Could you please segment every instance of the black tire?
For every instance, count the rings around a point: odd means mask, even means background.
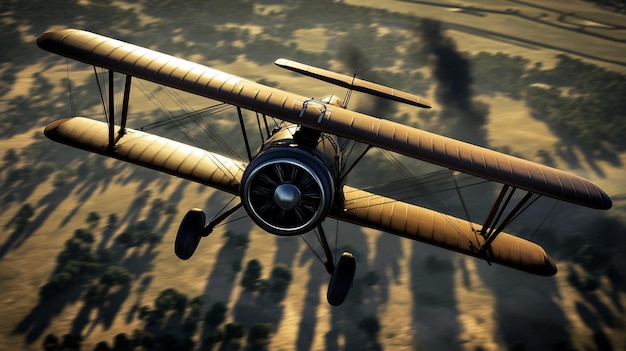
[[[175,254],[182,260],[187,260],[192,256],[196,249],[202,236],[202,231],[204,228],[206,220],[206,215],[201,209],[195,208],[188,211],[181,222],[175,240]]]
[[[348,252],[344,252],[339,259],[329,283],[327,294],[327,299],[330,305],[334,306],[338,306],[342,304],[347,296],[353,282],[356,270],[356,260],[354,256]]]

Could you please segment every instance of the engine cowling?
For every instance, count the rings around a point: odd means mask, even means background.
[[[335,181],[327,165],[314,154],[294,146],[285,146],[268,149],[251,161],[243,175],[241,189],[242,203],[249,216],[255,223],[268,232],[278,235],[295,235],[307,232],[317,227],[324,219],[330,210],[334,200],[335,192]]]

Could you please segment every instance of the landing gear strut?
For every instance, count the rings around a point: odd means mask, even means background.
[[[211,234],[216,225],[220,223],[236,211],[242,206],[240,203],[217,217],[205,226],[206,220],[206,215],[201,209],[195,208],[188,211],[181,222],[176,236],[174,249],[176,256],[182,260],[188,260],[192,256],[196,249],[201,238]]]
[[[332,254],[322,226],[318,226],[318,230],[320,237],[320,241],[324,250],[327,260],[324,264],[328,272],[331,276],[327,292],[327,299],[330,305],[335,306],[341,305],[344,301],[349,291],[352,286],[356,270],[356,260],[352,253],[344,252],[339,259],[336,265],[333,262]]]

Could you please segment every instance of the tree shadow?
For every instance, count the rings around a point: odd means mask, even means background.
[[[76,302],[82,294],[83,288],[75,286],[67,290],[65,294],[60,294],[51,298],[46,298],[40,297],[38,304],[18,324],[13,331],[14,334],[21,334],[25,335],[24,339],[27,344],[31,344],[41,337],[45,331],[50,325],[53,318],[58,317],[68,304]]]
[[[309,279],[305,287],[305,294],[303,306],[300,316],[301,316],[297,334],[296,347],[297,351],[306,351],[311,350],[315,336],[315,329],[317,325],[317,310],[321,302],[319,291],[321,286],[328,283],[328,275],[325,269],[315,256],[312,251],[308,250],[302,254],[299,263],[300,267],[308,263],[309,267]]]
[[[51,214],[72,190],[75,185],[66,185],[61,187],[56,188],[41,199],[37,204],[37,208],[42,208],[35,213],[37,213],[34,219],[30,220],[28,225],[24,228],[16,228],[13,233],[9,236],[5,242],[0,248],[0,260],[10,250],[18,248],[36,231],[45,223]],[[5,227],[5,229],[9,227],[13,224],[11,220]]]
[[[463,346],[458,342],[461,331],[455,293],[454,268],[450,258],[457,254],[445,250],[433,249],[420,243],[413,243],[410,261],[411,280],[410,285],[413,296],[412,322],[415,327],[415,344],[421,348],[430,349],[460,350]]]
[[[229,223],[226,227],[222,241],[222,246],[217,253],[212,269],[208,277],[203,296],[205,306],[220,302],[226,304],[230,301],[234,287],[235,287],[237,274],[241,269],[243,259],[247,250],[251,225],[248,220]],[[211,334],[212,330],[208,324],[204,324],[201,334],[201,341]],[[218,238],[213,234],[203,240],[216,246]],[[208,202],[212,199],[216,199],[214,192]]]
[[[390,285],[400,284],[400,266],[399,261],[404,255],[402,247],[402,239],[398,236],[382,233],[378,238],[376,242],[376,252],[373,264],[374,271],[378,273],[377,285],[378,296],[377,301],[378,304],[385,304],[388,302]]]
[[[478,265],[478,273],[484,284],[490,288],[495,298],[495,315],[497,323],[497,334],[501,336],[507,348],[522,347],[529,349],[550,349],[556,345],[564,345],[571,348],[569,329],[569,324],[564,312],[559,304],[560,294],[555,279],[551,277],[540,277],[498,266]]]
[[[593,340],[596,345],[598,350],[614,350],[611,342],[607,335],[603,332],[601,325],[597,321],[597,316],[583,304],[579,302],[576,302],[576,311],[587,327],[593,331]]]
[[[338,251],[347,251],[351,253],[356,257],[357,263],[357,269],[352,287],[348,295],[342,305],[333,307],[332,306],[330,320],[330,329],[324,337],[325,341],[325,348],[328,350],[338,350],[341,342],[344,344],[344,349],[349,350],[362,350],[366,348],[367,342],[362,333],[358,328],[357,323],[366,316],[377,314],[378,301],[371,297],[374,293],[368,289],[363,282],[363,278],[367,272],[373,270],[368,261],[369,253],[369,248],[366,236],[359,227],[352,225],[344,226],[343,225],[338,238],[338,246],[342,249]]]

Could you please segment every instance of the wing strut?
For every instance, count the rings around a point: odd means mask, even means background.
[[[115,114],[114,107],[114,71],[109,69],[108,79],[109,77],[109,90],[108,94],[109,106],[109,116],[108,120],[109,134],[109,146],[108,144],[109,151],[113,151],[115,143],[114,136],[114,118]]]
[[[242,113],[241,108],[237,105],[237,110],[240,123],[241,129],[245,144],[248,157],[248,160],[251,161],[252,157],[248,139],[246,131]]]
[[[128,117],[130,93],[132,77],[131,75],[126,75],[124,89],[122,106],[120,126],[118,134],[118,139],[115,138],[115,100],[114,77],[114,71],[109,69],[108,78],[108,93],[109,113],[107,124],[108,122],[108,141],[109,139],[108,149],[112,152],[119,137],[123,136],[125,134],[127,118]]]
[[[125,134],[126,124],[128,113],[130,93],[131,82],[132,76],[130,75],[126,75],[124,93],[122,110],[121,121],[121,127],[119,133],[120,137],[121,136]]]
[[[502,231],[512,222],[527,208],[541,196],[529,191],[524,196],[506,216],[504,220],[500,223],[500,218],[503,216],[508,205],[511,200],[516,188],[510,186],[505,184],[502,188],[480,232],[481,236],[485,237],[485,241],[481,250],[486,250]]]

